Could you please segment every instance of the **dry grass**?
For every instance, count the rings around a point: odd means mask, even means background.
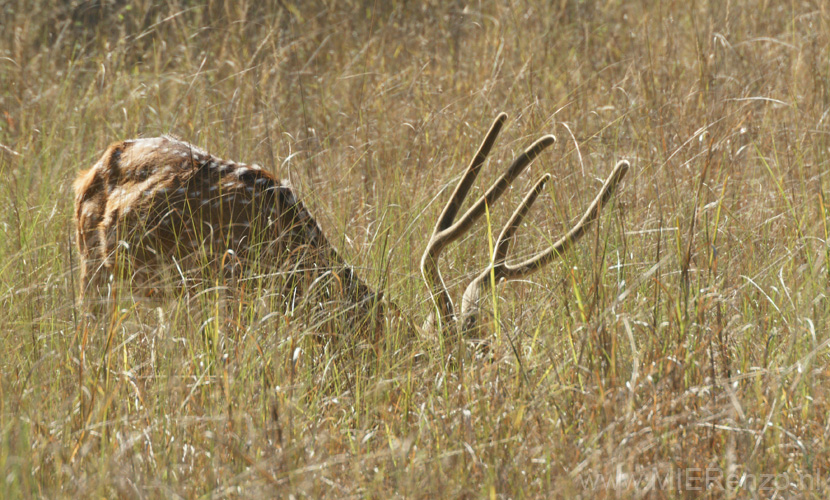
[[[825,1],[719,0],[500,2],[290,2],[68,2],[10,0],[0,5],[0,334],[0,497],[114,497],[492,497],[826,497],[830,488],[830,333],[828,218],[825,196],[830,157],[830,8]],[[431,308],[416,265],[448,185],[457,179],[493,116],[503,109],[512,116],[483,175],[485,182],[535,138],[551,131],[559,140],[493,211],[493,225],[502,223],[524,189],[545,170],[554,176],[521,237],[522,253],[540,248],[577,218],[617,159],[628,158],[633,165],[612,208],[566,259],[528,282],[500,286],[492,359],[476,359],[453,339],[404,340],[393,331],[377,346],[343,335],[321,342],[308,320],[275,315],[259,289],[246,290],[236,309],[225,311],[209,295],[152,308],[127,302],[112,324],[86,324],[75,305],[77,256],[71,240],[71,179],[115,139],[171,132],[225,157],[259,163],[296,183],[329,235],[373,284],[383,283],[413,317],[425,317]],[[443,266],[456,294],[487,260],[487,227],[482,227],[447,253]]]

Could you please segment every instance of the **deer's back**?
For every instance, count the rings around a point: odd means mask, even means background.
[[[158,267],[159,263],[175,260],[190,267],[190,261],[244,261],[248,259],[273,260],[300,250],[325,246],[321,230],[308,212],[296,198],[291,187],[257,166],[223,160],[185,142],[166,136],[113,143],[93,168],[81,173],[75,183],[79,249],[90,273],[112,268],[116,247],[125,251],[135,269]]]

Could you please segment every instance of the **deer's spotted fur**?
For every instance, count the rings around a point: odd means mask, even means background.
[[[222,160],[188,143],[167,136],[155,138],[129,140],[112,144],[93,167],[79,174],[74,186],[76,198],[77,241],[81,257],[81,293],[86,302],[96,302],[105,295],[122,270],[128,269],[133,285],[152,284],[161,269],[166,268],[179,273],[211,266],[220,272],[244,270],[254,264],[267,269],[284,271],[294,277],[303,276],[312,280],[328,272],[352,301],[358,304],[374,298],[375,294],[348,267],[325,237],[319,225],[288,183],[280,180],[258,166]]]

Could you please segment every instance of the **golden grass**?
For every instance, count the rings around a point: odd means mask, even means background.
[[[154,2],[9,0],[0,6],[0,335],[0,498],[112,497],[505,497],[806,497],[825,498],[830,488],[830,334],[828,218],[825,196],[830,152],[830,4],[816,0],[663,1],[445,2]],[[382,284],[413,317],[426,317],[431,305],[416,266],[445,197],[497,111],[511,114],[476,192],[533,139],[552,132],[558,140],[490,213],[497,228],[536,177],[550,171],[554,178],[534,209],[516,247],[525,255],[557,238],[582,212],[617,159],[630,159],[633,168],[597,226],[565,259],[529,281],[499,287],[493,356],[479,359],[453,338],[405,340],[391,331],[380,346],[341,335],[321,342],[308,318],[274,315],[266,290],[246,289],[235,309],[220,308],[212,296],[149,307],[126,300],[112,323],[86,323],[75,306],[77,254],[73,246],[71,180],[116,139],[172,133],[227,158],[258,163],[296,183],[328,234],[372,284]],[[447,253],[442,266],[456,296],[487,260],[487,226],[483,225]]]

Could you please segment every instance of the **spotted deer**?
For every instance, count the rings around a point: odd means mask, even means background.
[[[319,225],[288,182],[278,179],[258,166],[222,160],[193,145],[168,136],[131,140],[113,143],[93,167],[80,173],[75,183],[77,238],[81,259],[81,299],[93,309],[112,293],[120,275],[133,281],[134,288],[148,294],[164,287],[164,269],[186,281],[206,268],[224,276],[243,276],[250,268],[266,269],[289,278],[283,282],[283,296],[291,298],[327,278],[326,290],[337,289],[353,321],[376,328],[390,311],[400,314],[399,308],[365,283],[328,240]],[[507,262],[509,247],[522,221],[551,176],[545,173],[530,189],[496,239],[491,263],[466,286],[458,316],[439,269],[439,256],[448,245],[467,233],[535,158],[556,140],[550,135],[538,139],[514,160],[502,176],[456,221],[458,213],[507,118],[503,112],[497,116],[438,219],[421,260],[421,273],[436,308],[423,327],[443,334],[454,330],[466,333],[475,330],[483,301],[494,284],[519,279],[540,270],[568,250],[597,217],[630,167],[627,161],[619,161],[580,221],[555,244],[514,265]]]

